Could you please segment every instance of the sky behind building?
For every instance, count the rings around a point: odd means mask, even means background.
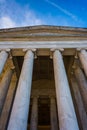
[[[85,0],[0,0],[0,28],[18,27],[21,26],[39,25],[49,25],[66,26],[83,27],[87,27],[87,1]]]

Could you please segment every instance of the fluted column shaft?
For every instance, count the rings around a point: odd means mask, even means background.
[[[58,113],[59,119],[59,124],[60,130],[79,130],[77,121],[74,108],[71,96],[68,82],[66,74],[64,65],[61,53],[59,50],[55,50],[53,54],[54,71],[55,81],[56,92],[57,100]]]
[[[12,69],[8,69],[8,71],[7,69],[1,81],[0,86],[0,115],[2,111],[2,110],[5,100],[8,90],[10,83],[12,75],[12,71],[13,73]]]
[[[33,98],[32,108],[31,115],[30,126],[30,130],[37,130],[38,122],[38,98],[36,97]]]
[[[82,71],[79,66],[74,70],[74,71],[76,79],[79,85],[80,93],[81,93],[84,104],[86,112],[87,112],[87,81]]]
[[[0,54],[0,75],[2,73],[4,66],[8,57],[8,52],[4,51],[1,51]]]
[[[85,50],[81,50],[78,54],[80,60],[83,67],[84,71],[87,77],[87,51]]]
[[[33,62],[34,56],[33,52],[30,50],[28,50],[25,55],[23,64],[20,76],[18,85],[15,98],[11,114],[8,126],[8,130],[27,130],[28,113],[29,109],[30,99],[31,88],[32,78]]]
[[[57,114],[56,105],[55,99],[56,98],[52,97],[50,99],[50,110],[51,124],[51,130],[58,130]]]

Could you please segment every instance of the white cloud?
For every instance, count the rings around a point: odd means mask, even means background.
[[[4,4],[0,4],[0,13],[1,11],[0,16],[0,28],[9,28],[21,26],[26,26],[35,25],[39,25],[43,24],[43,21],[37,16],[36,12],[32,12],[34,11],[30,9],[29,6],[26,5],[22,8],[18,3],[13,0],[12,2],[11,0],[10,7],[7,1],[5,0],[0,0],[1,3],[1,1],[5,3]]]
[[[35,13],[31,12],[32,11],[27,11],[25,14],[23,22],[22,20],[22,25],[39,25],[43,24],[43,22],[40,18],[36,17]]]
[[[0,28],[9,28],[17,26],[15,22],[8,16],[4,16],[0,18]]]
[[[35,25],[39,25],[43,24],[43,21],[35,16],[35,14],[30,11],[28,12],[26,12],[26,13],[23,18],[22,18],[20,22],[16,22],[18,21],[13,19],[8,15],[9,16],[2,16],[0,19],[0,28],[9,28],[21,26],[26,26]]]
[[[67,26],[65,25],[70,26],[68,25],[73,26],[78,26],[84,24],[78,20],[78,22],[75,21],[77,20],[76,16],[71,13],[65,9],[64,9],[58,5],[57,5],[49,0],[43,0],[47,2],[48,2],[48,3],[56,8],[57,8],[62,12],[69,16],[69,17],[64,16],[60,15],[60,16],[58,15],[54,16],[49,12],[45,14],[40,15],[39,13],[39,17],[36,12],[33,11],[35,10],[30,9],[29,5],[27,5],[23,6],[23,7],[14,0],[11,0],[9,5],[9,3],[8,0],[0,0],[1,1],[5,3],[0,3],[0,28],[8,28],[25,26],[38,25],[43,25],[41,24],[48,25],[56,25]]]

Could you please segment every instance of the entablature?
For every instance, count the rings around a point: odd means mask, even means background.
[[[51,49],[58,49],[62,48],[65,50],[61,53],[64,55],[75,55],[77,48],[78,50],[83,49],[87,49],[87,29],[85,28],[68,27],[56,26],[50,26],[42,25],[40,26],[34,26],[14,28],[4,29],[0,29],[0,50],[10,49],[11,52],[13,56],[24,56],[25,52],[24,53],[23,49],[36,49],[37,51],[37,56],[43,56],[43,55],[47,56],[51,54],[50,48]]]

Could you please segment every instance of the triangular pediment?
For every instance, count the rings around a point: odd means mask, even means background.
[[[38,25],[40,26],[36,26],[20,27],[12,28],[4,29],[0,29],[0,40],[24,40],[28,41],[27,40],[33,41],[37,40],[35,41],[48,41],[53,40],[51,41],[64,40],[62,39],[66,40],[68,37],[68,40],[78,40],[78,39],[80,40],[84,38],[85,41],[87,38],[87,28],[83,28],[71,27],[58,26],[54,26],[40,25],[42,26]]]

